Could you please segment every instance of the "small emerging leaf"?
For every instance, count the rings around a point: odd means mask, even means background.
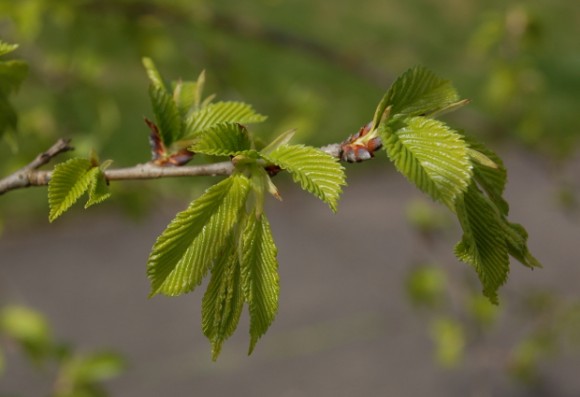
[[[301,145],[285,145],[277,148],[269,154],[261,153],[263,158],[289,172],[292,176],[294,181],[300,184],[303,189],[308,191],[329,205],[332,211],[336,212],[339,198],[342,191],[341,186],[346,185],[345,178],[344,169],[340,164],[337,159],[318,149]]]
[[[112,195],[109,191],[107,181],[105,175],[100,169],[94,173],[96,174],[89,187],[88,191],[89,195],[89,199],[85,205],[85,209],[96,204],[98,204],[109,198]]]
[[[243,251],[241,267],[242,271],[242,279],[244,296],[249,305],[250,319],[250,330],[251,340],[248,354],[251,354],[259,338],[267,331],[277,312],[278,306],[279,288],[278,263],[276,258],[277,252],[268,221],[264,214],[257,217],[253,214],[249,214],[243,237]]]
[[[174,142],[181,139],[183,130],[179,111],[171,95],[166,92],[165,88],[155,86],[151,84],[149,93],[159,132],[165,147],[169,147]]]
[[[151,83],[155,88],[160,89],[166,91],[166,87],[164,82],[152,59],[145,57],[141,59],[145,68],[148,76]]]

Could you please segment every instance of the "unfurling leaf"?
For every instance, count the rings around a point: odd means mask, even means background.
[[[243,250],[241,267],[242,271],[242,279],[244,296],[249,305],[250,319],[250,330],[251,340],[248,354],[251,354],[259,338],[267,331],[277,312],[278,306],[279,288],[278,263],[276,258],[277,252],[267,218],[263,214],[257,217],[253,214],[249,214],[243,237]]]
[[[208,155],[227,156],[234,156],[250,149],[251,144],[247,129],[242,125],[235,123],[220,123],[200,134],[195,143],[190,148],[191,151]]]
[[[255,112],[251,106],[245,103],[239,102],[217,102],[202,108],[198,111],[191,114],[189,118],[186,122],[186,130],[184,138],[191,137],[202,131],[206,130],[220,123],[235,123],[244,124],[256,123],[264,121],[266,117]]]
[[[166,86],[161,76],[154,63],[150,58],[144,57],[142,60],[143,65],[145,68],[150,81],[152,86],[156,88],[162,89],[166,91]]]
[[[4,55],[13,51],[17,49],[19,45],[15,44],[9,44],[0,40],[0,56]]]
[[[346,185],[345,179],[344,168],[339,164],[338,160],[326,153],[318,149],[301,145],[283,145],[269,153],[261,153],[263,158],[272,163],[289,172],[292,176],[294,181],[300,184],[303,189],[308,191],[329,205],[332,211],[336,212],[339,198],[342,191],[341,186]]]
[[[453,210],[455,201],[467,188],[472,177],[472,165],[469,158],[467,145],[459,134],[451,129],[445,124],[439,121],[422,117],[413,117],[381,126],[380,131],[384,147],[389,157],[399,171],[424,192],[434,199],[442,202]]]
[[[244,303],[240,273],[240,261],[236,242],[232,234],[220,257],[215,263],[211,271],[212,275],[202,301],[202,327],[204,334],[210,341],[212,345],[212,360],[216,360],[221,350],[222,343],[231,336],[237,327]]]
[[[88,208],[93,205],[100,203],[109,198],[112,195],[109,191],[106,178],[103,172],[99,168],[89,186],[88,192],[89,194],[89,198],[84,208]]]
[[[151,283],[151,295],[162,293],[169,295],[178,295],[192,290],[198,284],[209,269],[213,261],[222,250],[232,229],[239,219],[240,213],[244,206],[250,183],[246,177],[240,174],[235,174],[211,187],[185,210],[179,213],[159,237],[154,245],[148,261],[147,273]]]

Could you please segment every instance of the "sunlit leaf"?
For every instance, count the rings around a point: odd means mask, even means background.
[[[153,110],[159,131],[164,144],[167,147],[177,140],[181,139],[183,132],[182,121],[177,106],[174,101],[172,96],[163,88],[151,85],[149,91],[152,104]]]
[[[257,113],[250,105],[240,102],[219,102],[211,104],[192,114],[187,122],[186,131],[186,136],[192,136],[198,132],[203,131],[221,123],[235,123],[244,124],[255,123],[264,121],[266,117]]]
[[[221,350],[222,343],[231,336],[237,327],[244,303],[240,272],[240,263],[236,240],[232,234],[221,255],[212,268],[212,275],[202,302],[202,327],[204,334],[210,341],[212,345],[212,359],[216,360]]]
[[[48,197],[50,210],[49,217],[49,221],[52,222],[67,210],[87,191],[97,175],[100,171],[98,167],[93,167],[88,159],[74,158],[55,166],[52,176],[49,182],[48,193]]]
[[[428,115],[439,111],[450,106],[459,101],[459,96],[450,81],[439,77],[429,70],[421,66],[417,66],[408,70],[397,79],[389,89],[377,107],[373,121],[373,129],[378,127],[379,122],[386,108],[391,106],[390,114],[393,115],[401,114],[409,116],[419,116]]]
[[[388,126],[383,125],[380,129],[384,147],[389,157],[399,171],[418,187],[432,198],[440,201],[453,209],[455,199],[465,191],[472,177],[472,165],[469,159],[467,146],[459,134],[440,121],[421,117],[413,117]]]
[[[251,148],[251,144],[247,129],[242,125],[235,123],[220,123],[202,133],[197,137],[195,142],[190,148],[191,151],[208,155],[229,156],[234,156]]]
[[[159,237],[154,245],[148,261],[148,276],[151,282],[151,295],[162,293],[169,295],[177,295],[191,290],[198,284],[209,269],[213,260],[219,254],[231,230],[237,221],[249,190],[249,181],[244,175],[234,174],[210,188],[200,197],[191,203],[189,208],[179,213]]]
[[[249,214],[243,237],[243,251],[241,267],[244,296],[249,305],[250,319],[250,332],[251,340],[248,354],[251,354],[259,338],[267,331],[277,312],[278,306],[279,288],[278,263],[276,258],[277,252],[268,221],[264,214],[257,217],[253,214]]]
[[[289,172],[292,176],[295,182],[299,183],[303,189],[308,191],[328,204],[335,213],[342,190],[341,186],[346,185],[345,178],[344,169],[339,163],[337,159],[318,149],[301,145],[284,145],[267,154],[262,153],[263,158]]]

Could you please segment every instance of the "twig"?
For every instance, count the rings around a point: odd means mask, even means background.
[[[210,176],[229,175],[234,171],[234,165],[229,161],[216,163],[190,166],[160,166],[150,163],[141,164],[131,167],[104,170],[105,176],[109,181],[122,180],[139,180],[172,177]],[[74,149],[68,145],[70,141],[61,139],[54,144],[49,150],[37,156],[35,160],[26,166],[12,174],[0,180],[0,195],[12,190],[35,186],[47,186],[51,178],[53,171],[37,169],[47,163],[54,157],[63,152]],[[341,159],[341,144],[330,144],[320,149],[336,158]]]
[[[51,159],[64,152],[73,150],[73,147],[69,145],[71,139],[59,139],[56,143],[51,146],[48,150],[38,155],[32,162],[10,175],[0,180],[0,195],[10,190],[27,187],[36,184],[32,182],[35,176],[41,172],[35,170],[48,163]]]

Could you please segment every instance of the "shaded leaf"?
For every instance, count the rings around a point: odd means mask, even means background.
[[[250,105],[240,102],[219,102],[209,105],[192,114],[186,124],[186,136],[192,136],[201,131],[203,131],[221,123],[235,123],[244,124],[255,123],[264,121],[266,117],[257,113]]]
[[[257,341],[267,330],[275,317],[278,308],[279,286],[278,263],[276,258],[277,249],[273,240],[269,223],[264,214],[257,217],[250,213],[243,235],[243,248],[241,268],[242,272],[242,281],[244,296],[249,305],[250,319],[250,332],[251,340],[248,354],[251,354]]]
[[[88,190],[96,175],[100,171],[98,167],[93,167],[88,159],[74,158],[63,163],[56,165],[49,183],[48,192],[49,205],[50,209],[49,217],[49,221],[52,222],[67,210]]]
[[[460,197],[456,203],[456,212],[464,233],[462,238],[455,248],[455,253],[459,259],[473,266],[477,273],[483,286],[483,294],[489,298],[492,303],[498,303],[497,290],[507,279],[509,268],[508,250],[506,246],[505,233],[502,227],[502,219],[497,209],[489,199],[483,195],[473,182],[461,199]]]
[[[202,327],[204,334],[210,341],[212,345],[212,360],[216,360],[221,350],[222,343],[231,336],[237,327],[243,307],[244,299],[241,286],[240,264],[236,241],[232,233],[224,250],[212,268],[212,276],[202,301]]]
[[[210,188],[200,197],[191,203],[189,207],[178,214],[158,238],[152,249],[147,266],[147,273],[151,283],[151,296],[160,293],[175,295],[189,291],[199,284],[209,268],[213,259],[218,255],[230,231],[238,219],[239,214],[249,190],[249,181],[244,175],[234,174]]]
[[[174,142],[182,137],[183,129],[179,111],[172,97],[164,88],[151,85],[149,91],[152,104],[153,110],[162,141],[167,148],[169,146]]]
[[[88,189],[89,199],[85,205],[85,209],[91,206],[102,202],[107,199],[111,196],[108,186],[106,178],[102,170],[98,169],[95,173],[94,177],[90,184]]]
[[[289,172],[292,176],[294,181],[300,184],[303,189],[308,191],[329,205],[332,211],[336,212],[339,198],[342,191],[341,186],[346,185],[345,178],[344,169],[340,164],[337,159],[318,149],[301,145],[284,145],[267,154],[261,153],[263,158],[272,163]]]
[[[460,135],[441,122],[436,120],[420,117],[413,117],[405,120],[389,124],[394,130],[384,125],[379,129],[385,150],[397,169],[419,188],[434,199],[442,202],[452,209],[454,208],[454,202],[466,189],[472,177],[472,167],[468,154],[468,148]]]
[[[5,95],[0,94],[0,138],[3,133],[9,130],[16,130],[17,126],[18,120],[17,114]]]
[[[196,141],[189,149],[194,152],[208,155],[229,156],[234,156],[250,149],[251,144],[247,129],[242,125],[235,123],[220,123],[202,133],[197,137]]]

